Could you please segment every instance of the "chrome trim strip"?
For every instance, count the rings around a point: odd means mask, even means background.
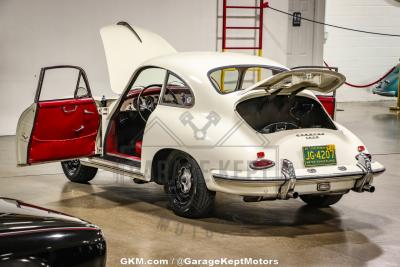
[[[213,176],[216,181],[232,183],[246,183],[256,185],[282,186],[281,185],[286,181],[282,180],[248,180],[240,179],[242,180],[217,177]],[[340,181],[353,181],[358,179],[362,176],[360,175],[356,175],[352,176],[332,177],[325,178],[313,179],[307,179],[297,180],[295,185],[299,185],[311,183],[331,182]]]

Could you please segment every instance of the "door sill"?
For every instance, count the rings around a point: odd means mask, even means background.
[[[95,157],[91,158],[81,159],[82,164],[88,166],[97,168],[105,170],[134,178],[140,179],[141,180],[145,180],[143,173],[141,173],[140,168],[140,164],[139,167],[129,165],[116,161],[101,157]]]

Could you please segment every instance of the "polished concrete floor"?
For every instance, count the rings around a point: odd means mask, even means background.
[[[108,242],[108,266],[120,266],[119,261],[123,257],[166,258],[190,257],[207,259],[223,257],[234,258],[246,257],[278,259],[281,266],[399,266],[400,260],[400,115],[388,111],[389,102],[357,104],[351,103],[338,105],[343,110],[338,113],[337,119],[360,136],[368,146],[374,158],[384,164],[388,170],[374,183],[377,189],[375,193],[349,193],[333,208],[310,209],[299,200],[278,201],[255,203],[245,203],[238,197],[225,194],[217,194],[215,213],[210,218],[198,220],[185,219],[175,216],[167,207],[166,198],[161,187],[154,184],[136,185],[128,179],[102,170],[90,185],[68,183],[58,163],[22,168],[15,168],[14,137],[0,137],[0,195],[19,199],[71,214],[93,222],[103,229]]]

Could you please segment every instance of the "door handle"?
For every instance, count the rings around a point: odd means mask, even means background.
[[[90,111],[86,109],[84,109],[84,114],[94,114],[95,112]]]
[[[81,125],[79,128],[74,130],[77,134],[78,133],[80,132],[85,128],[84,125]]]
[[[68,110],[65,105],[64,107],[63,105],[62,109],[64,113],[68,113],[75,112],[76,111],[78,106],[76,104],[73,108]]]

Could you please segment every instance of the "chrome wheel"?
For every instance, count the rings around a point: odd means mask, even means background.
[[[80,165],[80,161],[77,159],[73,160],[63,162],[65,167],[65,169],[70,176],[74,175],[77,171]]]
[[[182,152],[175,151],[168,155],[166,173],[168,178],[166,186],[166,192],[168,193],[169,203],[173,211],[178,215],[190,218],[197,218],[206,216],[211,212],[213,205],[215,194],[216,193],[208,190],[201,170],[196,161],[187,154]]]
[[[182,158],[178,158],[174,165],[174,173],[175,189],[176,201],[177,201],[182,205],[184,205],[190,201],[191,197],[191,192],[193,181],[191,166],[187,160],[188,159]]]
[[[189,192],[191,188],[191,179],[192,175],[190,170],[187,166],[181,168],[178,174],[178,177],[179,181],[178,185],[183,193],[189,193]]]

